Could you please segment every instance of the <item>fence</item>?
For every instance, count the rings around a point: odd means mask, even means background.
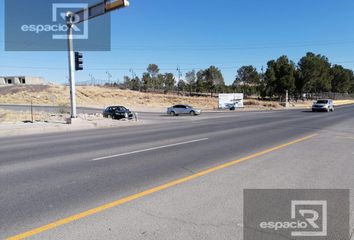
[[[326,92],[322,92],[324,93],[316,93],[306,94],[306,98],[311,100],[322,99],[328,99],[339,100],[343,100],[354,99],[354,94],[342,93]]]

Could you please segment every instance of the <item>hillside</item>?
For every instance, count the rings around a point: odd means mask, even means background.
[[[77,102],[78,106],[96,107],[102,108],[109,105],[123,105],[129,108],[142,110],[145,108],[153,108],[159,109],[168,107],[172,105],[181,103],[185,104],[189,104],[202,109],[212,109],[217,108],[218,104],[217,99],[208,97],[189,97],[166,94],[143,93],[127,90],[123,90],[112,88],[92,86],[79,86],[77,89]],[[47,86],[16,86],[0,87],[0,103],[5,104],[30,104],[32,98],[33,104],[44,105],[68,105],[70,100],[69,95],[70,88],[66,86],[54,85]]]

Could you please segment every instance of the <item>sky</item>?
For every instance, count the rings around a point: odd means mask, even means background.
[[[309,51],[327,56],[333,64],[340,64],[347,68],[354,69],[354,0],[226,0],[222,1],[208,0],[173,1],[169,0],[131,0],[128,8],[112,12],[111,17],[111,51],[99,52],[84,52],[84,71],[77,72],[77,82],[90,80],[92,75],[95,79],[104,80],[108,79],[122,82],[124,75],[132,76],[129,70],[133,69],[136,75],[141,76],[149,63],[156,63],[160,68],[162,73],[171,72],[177,76],[177,66],[181,69],[183,76],[187,71],[203,69],[213,65],[219,68],[222,72],[226,83],[231,84],[234,80],[238,68],[244,65],[254,65],[259,71],[262,67],[266,68],[267,61],[286,55],[296,63]],[[22,75],[37,76],[42,76],[48,81],[66,84],[68,75],[67,52],[8,52],[4,50],[4,30],[0,34],[0,76]],[[0,0],[0,27],[4,29],[4,1]]]

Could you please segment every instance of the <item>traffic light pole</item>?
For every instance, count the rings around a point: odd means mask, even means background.
[[[77,24],[84,21],[88,21],[88,20],[118,9],[129,6],[129,0],[100,0],[100,2],[92,6],[88,7],[88,9],[84,9],[75,13],[69,12],[66,15],[68,31],[67,35],[68,39],[68,49],[69,71],[70,88],[71,108],[71,117],[68,122],[68,123],[72,124],[77,117],[76,104],[75,70],[83,70],[79,63],[78,69],[76,66],[75,59],[75,55],[73,43],[73,29],[74,21],[76,25]],[[78,19],[75,19],[75,16],[78,16]]]
[[[73,27],[72,29],[73,23],[73,14],[68,12],[67,16],[68,36],[68,50],[69,70],[70,91],[71,107],[71,119],[73,119],[77,118],[76,103],[76,93],[75,72],[75,56],[73,42]],[[71,120],[70,123],[72,122]]]

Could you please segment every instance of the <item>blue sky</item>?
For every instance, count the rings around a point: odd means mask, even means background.
[[[284,54],[296,62],[309,51],[326,55],[334,63],[338,63],[348,68],[354,69],[354,1],[350,0],[238,0],[227,0],[221,1],[207,0],[174,1],[170,0],[131,0],[130,7],[111,14],[111,32],[112,50],[108,52],[84,52],[85,70],[77,74],[77,81],[89,80],[91,74],[97,79],[107,79],[107,70],[112,74],[112,80],[122,80],[124,75],[130,75],[129,69],[133,68],[137,75],[141,76],[149,63],[155,63],[159,65],[162,72],[172,72],[177,75],[176,69],[179,64],[183,74],[192,69],[198,70],[213,65],[220,68],[227,83],[233,82],[237,69],[243,65],[251,64],[260,69],[269,59],[275,59]],[[67,82],[67,52],[4,52],[4,32],[0,30],[0,75],[29,75],[42,76],[50,81],[62,83]],[[0,0],[0,13],[4,16],[4,0]],[[3,30],[4,20],[2,16],[0,23]]]

